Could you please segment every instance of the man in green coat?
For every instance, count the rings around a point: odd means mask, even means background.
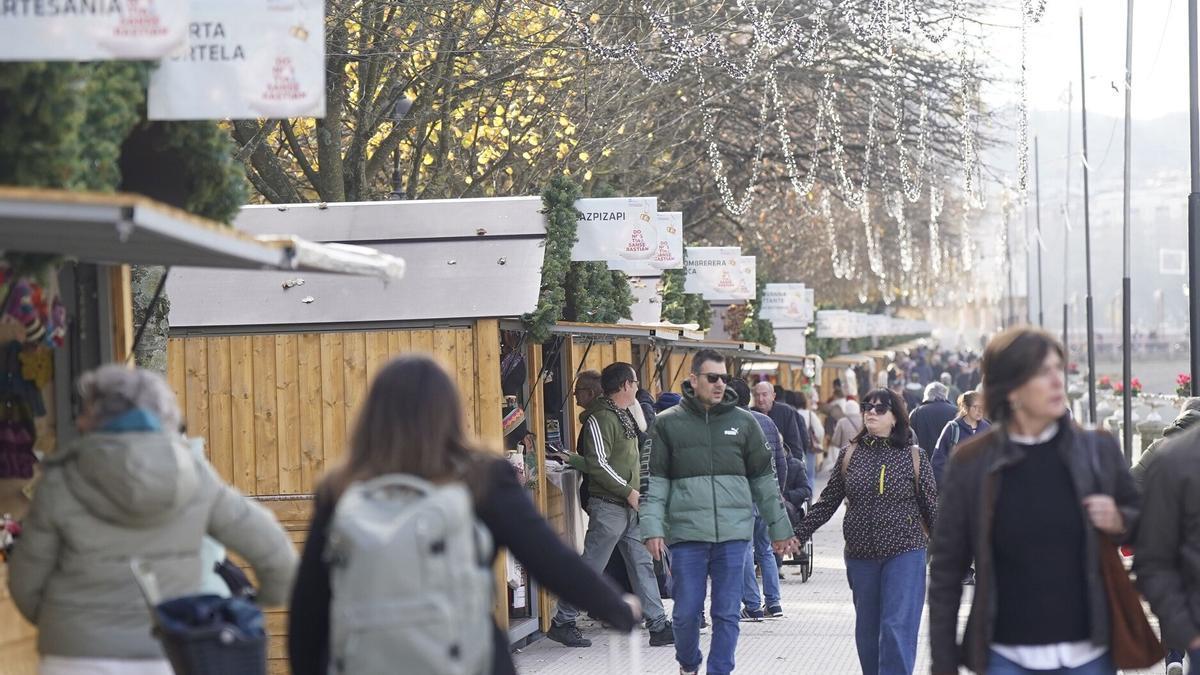
[[[643,610],[650,633],[650,646],[664,646],[674,643],[673,631],[662,603],[652,561],[642,544],[638,512],[640,505],[640,458],[636,423],[627,409],[635,403],[638,381],[635,369],[629,363],[615,362],[600,373],[600,383],[603,395],[591,400],[580,417],[581,429],[577,446],[579,454],[570,461],[571,466],[585,473],[589,480],[589,519],[582,557],[586,563],[598,572],[603,571],[618,546],[626,563],[626,571]],[[576,624],[578,609],[561,600],[547,637],[570,647],[590,647],[591,641],[583,637]]]
[[[743,563],[753,531],[755,505],[765,521],[776,552],[784,555],[798,549],[772,468],[773,457],[759,425],[748,411],[738,408],[736,394],[726,386],[730,380],[722,354],[704,349],[694,355],[689,379],[683,386],[683,402],[658,416],[652,436],[649,490],[641,514],[641,526],[647,549],[656,560],[661,558],[669,544],[672,564],[676,657],[682,674],[696,674],[704,658],[699,648],[699,631],[708,581],[711,577],[713,633],[707,672],[712,675],[732,673],[739,626]]]

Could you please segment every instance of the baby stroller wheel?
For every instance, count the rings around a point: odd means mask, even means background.
[[[803,544],[803,553],[804,559],[801,565],[801,573],[802,583],[808,581],[812,574],[813,568],[813,544],[811,538]]]

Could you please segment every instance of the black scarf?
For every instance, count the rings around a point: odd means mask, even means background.
[[[637,428],[636,423],[631,414],[626,410],[617,407],[610,397],[602,395],[601,400],[605,408],[615,413],[622,425],[625,438],[630,439],[637,437]]]

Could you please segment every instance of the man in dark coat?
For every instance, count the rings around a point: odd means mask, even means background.
[[[946,386],[938,381],[926,386],[923,402],[910,414],[910,423],[917,437],[918,443],[927,458],[931,458],[941,433],[947,424],[956,418],[958,411],[956,406],[947,401],[948,391]]]
[[[776,392],[771,383],[763,381],[756,384],[753,389],[754,410],[770,417],[777,427],[788,449],[799,458],[803,458],[810,450],[809,446],[810,438],[806,425],[796,409],[776,399]]]
[[[1187,650],[1194,671],[1200,655],[1200,429],[1195,429],[1175,435],[1162,446],[1144,478],[1142,519],[1137,530],[1136,552],[1134,564],[1138,585],[1157,616],[1165,645],[1175,650]]]

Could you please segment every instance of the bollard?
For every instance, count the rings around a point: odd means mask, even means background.
[[[1142,422],[1134,425],[1141,437],[1140,451],[1144,452],[1151,443],[1161,437],[1167,425],[1164,421],[1162,417],[1156,409],[1151,409]]]

